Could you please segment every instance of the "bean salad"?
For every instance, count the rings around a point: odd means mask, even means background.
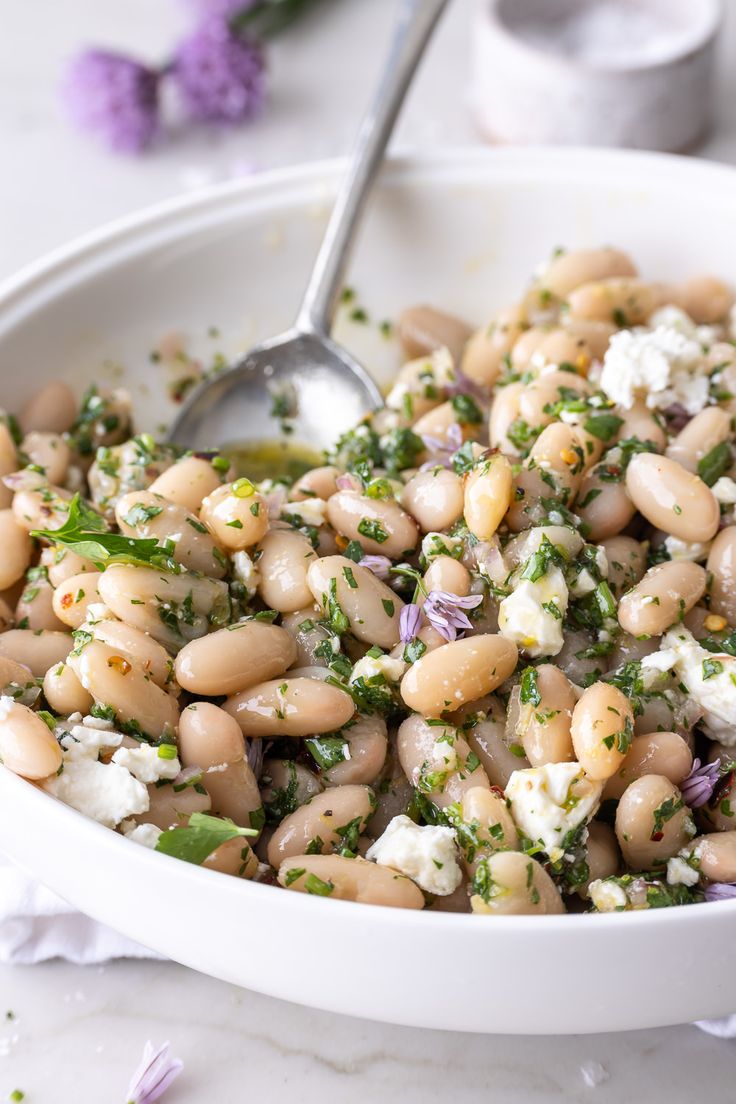
[[[5,768],[137,844],[233,876],[311,895],[398,907],[483,915],[630,911],[736,898],[736,312],[732,288],[713,276],[678,284],[647,282],[621,250],[556,251],[535,273],[520,300],[477,329],[432,307],[409,307],[395,326],[405,359],[380,410],[340,437],[322,463],[292,480],[241,475],[221,452],[188,454],[135,430],[128,394],[92,386],[80,403],[63,381],[46,384],[19,413],[0,419],[0,756]]]

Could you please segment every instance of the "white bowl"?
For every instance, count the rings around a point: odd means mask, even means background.
[[[411,912],[313,898],[236,880],[149,851],[87,820],[2,768],[0,772],[0,844],[11,857],[86,913],[184,964],[254,990],[321,1008],[404,1024],[479,1032],[578,1033],[649,1027],[726,1014],[736,1003],[730,972],[736,926],[736,901],[623,915],[499,918]],[[560,243],[570,247],[611,243],[628,250],[651,277],[679,278],[707,270],[734,278],[736,173],[726,168],[656,155],[578,151],[474,151],[396,161],[386,168],[350,280],[374,320],[394,316],[401,305],[428,300],[480,323],[518,294],[534,265]],[[4,375],[3,406],[14,408],[48,378],[60,375],[79,385],[96,378],[105,359],[128,365],[128,382],[141,398],[141,418],[150,428],[167,416],[159,369],[147,357],[157,337],[175,327],[201,336],[214,324],[228,336],[228,349],[278,329],[291,320],[341,167],[330,164],[285,171],[221,187],[126,220],[34,266],[0,291],[0,361]],[[372,327],[340,324],[339,331],[354,349],[387,370],[398,354]]]

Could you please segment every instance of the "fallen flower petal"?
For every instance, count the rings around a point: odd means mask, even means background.
[[[380,579],[384,580],[388,579],[392,562],[388,557],[380,555],[365,555],[358,562],[358,566],[366,568]]]
[[[155,1104],[163,1095],[183,1069],[183,1064],[181,1060],[170,1055],[170,1042],[166,1042],[154,1052],[153,1044],[148,1040],[145,1045],[141,1062],[130,1083],[125,1104]]]
[[[711,902],[716,901],[727,900],[736,898],[736,884],[730,883],[713,883],[704,890],[705,900]]]

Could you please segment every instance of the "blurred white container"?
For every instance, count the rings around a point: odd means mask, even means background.
[[[489,141],[617,146],[668,151],[685,151],[702,139],[710,125],[716,41],[723,19],[721,0],[476,0],[472,41],[472,106],[478,126]]]

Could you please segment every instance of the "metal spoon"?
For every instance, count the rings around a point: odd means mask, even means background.
[[[355,425],[365,414],[383,404],[381,391],[362,366],[344,349],[331,340],[329,333],[346,268],[350,247],[408,87],[447,0],[402,0],[399,18],[386,64],[372,105],[363,122],[350,166],[340,189],[294,327],[252,348],[242,360],[198,386],[168,432],[169,441],[193,449],[258,442],[277,436],[279,424],[274,411],[288,412],[291,442],[321,450],[331,445],[339,434]]]

